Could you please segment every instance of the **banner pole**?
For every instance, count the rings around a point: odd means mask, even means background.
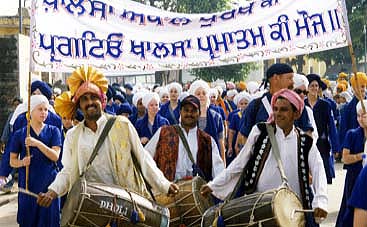
[[[27,126],[26,137],[29,137],[30,135],[30,111],[31,93],[31,71],[29,71],[28,84],[28,97],[27,112],[26,117],[27,115]],[[29,166],[30,165],[26,166],[26,190],[28,190],[29,176]],[[26,146],[26,156],[29,157],[30,155],[30,147],[28,146]]]
[[[364,100],[364,96],[365,95],[361,94],[359,87],[360,88],[358,79],[357,74],[358,71],[357,66],[355,54],[353,47],[352,41],[350,33],[350,29],[349,24],[347,10],[345,2],[345,0],[343,0],[341,1],[344,17],[345,15],[345,20],[344,20],[346,28],[346,32],[348,43],[349,52],[351,59],[352,67],[352,71],[354,75],[354,79],[356,83],[356,85],[353,89],[355,93],[355,94],[359,101],[362,101],[361,104],[363,112],[364,113],[366,113],[366,109],[363,101],[361,100]]]

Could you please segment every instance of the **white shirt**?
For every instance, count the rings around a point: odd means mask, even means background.
[[[125,183],[126,186],[133,184],[130,174],[126,176],[122,174],[128,174],[122,169],[131,168],[127,166],[121,166],[117,169],[116,165],[125,164],[124,160],[128,160],[124,152],[134,152],[134,154],[140,164],[143,175],[153,188],[161,192],[167,193],[171,183],[166,179],[161,171],[157,167],[154,161],[147,151],[143,148],[136,132],[130,121],[123,117],[118,117],[111,130],[111,132],[114,130],[125,134],[121,135],[110,133],[107,137],[99,150],[97,155],[89,169],[86,175],[86,179],[90,181],[103,183],[109,185],[121,185],[121,178]],[[107,117],[103,114],[97,121],[97,131],[94,132],[84,125],[84,121],[77,126],[68,131],[64,142],[62,162],[65,167],[57,174],[56,178],[49,188],[54,191],[60,196],[65,195],[77,179],[80,173],[84,170],[95,145],[107,121]],[[122,146],[113,148],[109,146],[117,146],[111,139],[115,139]],[[115,155],[120,157],[112,157],[113,151],[119,149]],[[114,164],[112,160],[115,160]]]
[[[181,138],[179,138],[178,160],[176,164],[176,169],[175,180],[179,180],[186,176],[192,176],[193,172],[192,163],[182,142]],[[211,136],[212,158],[212,174],[213,178],[219,174],[225,168],[223,161],[219,155],[219,151],[214,139]],[[190,129],[188,133],[180,126],[189,145],[195,162],[197,162],[198,143],[197,138],[197,131],[198,131],[197,127]],[[161,130],[161,128],[159,128],[150,140],[145,146],[144,148],[154,157],[159,139]]]
[[[250,158],[253,152],[255,142],[260,134],[259,127],[255,126],[250,133],[247,142],[239,154],[231,164],[217,177],[207,185],[212,189],[215,196],[221,199],[225,199],[233,190],[243,170]],[[278,142],[279,150],[284,169],[290,188],[301,198],[298,174],[297,140],[297,135],[294,128],[287,136],[284,135],[283,130],[277,127],[275,136]],[[308,163],[311,175],[313,176],[313,188],[315,189],[315,193],[312,205],[315,209],[318,207],[326,211],[328,206],[327,189],[327,185],[325,172],[322,160],[318,150],[313,142],[308,158]],[[275,159],[271,149],[268,157],[266,161],[262,172],[259,178],[255,192],[264,192],[264,191],[278,188],[282,183],[280,173]]]

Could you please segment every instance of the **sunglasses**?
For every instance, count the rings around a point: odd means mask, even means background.
[[[297,88],[293,90],[295,91],[293,92],[296,92],[298,94],[304,93],[302,94],[306,95],[308,94],[308,91],[306,90],[302,90]]]

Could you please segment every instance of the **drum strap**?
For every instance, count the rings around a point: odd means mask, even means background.
[[[279,147],[276,138],[275,139],[274,129],[272,125],[267,123],[266,126],[266,127],[272,147],[273,154],[277,162],[280,173],[282,180],[283,183],[287,184],[288,182],[283,166],[280,156]]]
[[[80,177],[83,177],[85,173],[89,168],[94,160],[98,153],[98,151],[103,143],[116,119],[116,117],[111,117],[109,118],[108,118],[107,122],[99,138],[87,163],[83,171],[80,175]]]
[[[179,135],[181,139],[187,153],[187,154],[193,165],[193,171],[194,171],[193,175],[195,175],[197,174],[205,179],[206,179],[205,175],[204,174],[200,168],[195,162],[190,148],[187,141],[185,135],[184,137],[184,133],[179,125],[175,125],[173,126]]]
[[[147,186],[147,189],[152,198],[155,203],[156,201],[155,197],[152,191],[152,187],[151,186],[144,176],[141,169],[140,165],[136,157],[135,156],[134,152],[131,152],[131,156],[134,164],[138,171],[142,177],[144,181],[146,186]]]

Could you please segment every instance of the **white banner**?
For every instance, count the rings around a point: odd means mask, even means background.
[[[79,65],[88,64],[97,67],[106,72],[153,71],[215,66],[255,61],[263,59],[281,58],[338,48],[348,45],[347,38],[349,32],[346,25],[347,19],[346,13],[341,0],[256,0],[244,2],[241,6],[224,12],[209,14],[181,14],[168,12],[127,0],[33,0],[31,15],[32,20],[31,31],[31,71],[71,71]]]

